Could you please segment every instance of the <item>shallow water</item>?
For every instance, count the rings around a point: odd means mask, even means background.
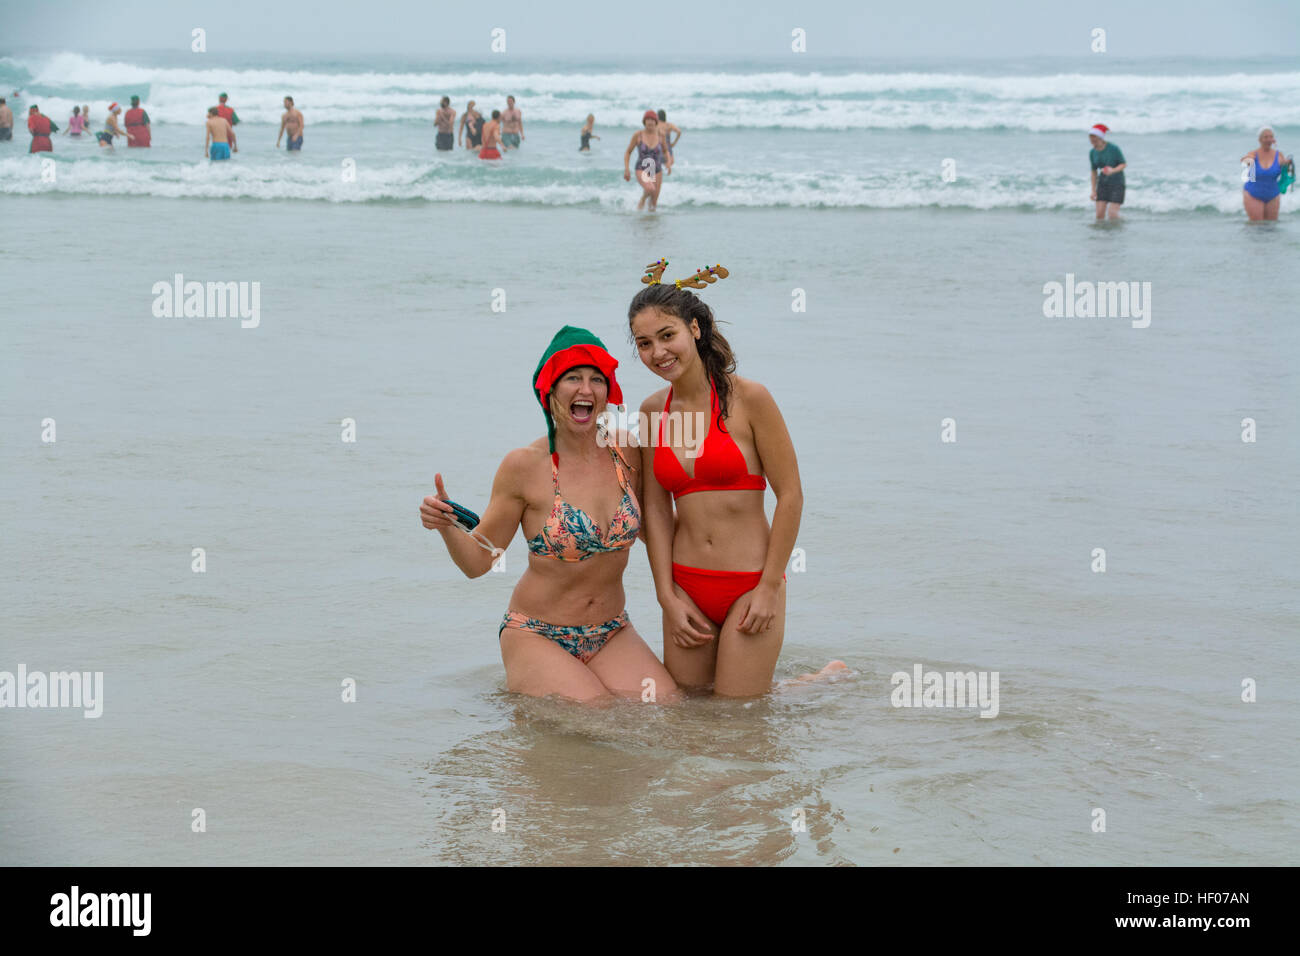
[[[1087,211],[666,208],[656,216],[591,206],[358,203],[8,195],[0,254],[3,301],[0,595],[6,608],[0,669],[105,671],[104,717],[57,709],[0,711],[0,856],[19,863],[948,863],[1295,864],[1297,622],[1297,230],[1287,207],[1279,224],[1251,227],[1225,216],[1132,212],[1121,225],[1094,227]],[[516,541],[502,573],[466,582],[416,516],[438,470],[454,498],[481,509],[502,454],[542,433],[527,379],[552,332],[566,322],[593,328],[624,363],[619,376],[632,406],[658,384],[627,344],[625,312],[644,263],[666,254],[677,263],[724,262],[733,277],[708,291],[746,374],[767,384],[781,405],[801,460],[806,571],[792,573],[782,679],[842,657],[854,670],[846,679],[749,703],[697,697],[671,708],[629,703],[593,710],[505,695],[494,632],[523,561]],[[180,272],[188,279],[261,282],[260,326],[242,330],[238,319],[155,319],[152,286]],[[924,668],[1000,672],[1000,713],[892,708],[890,675]],[[1044,318],[1044,282],[1084,279],[1152,282],[1152,321]],[[658,617],[643,547],[635,548],[626,580],[632,621],[658,650]],[[1259,681],[1259,703],[1240,702],[1242,678]],[[207,573],[190,572],[193,547],[207,548]],[[1240,441],[1243,417],[1258,422],[1258,442]],[[1107,573],[1090,571],[1093,548],[1107,549]],[[189,831],[193,808],[207,811],[207,833]],[[39,441],[45,417],[57,420],[57,443]],[[357,443],[339,440],[345,417],[357,420]],[[1090,832],[1095,807],[1107,810],[1107,833]],[[340,702],[345,677],[358,683],[357,702]],[[807,312],[791,312],[792,289],[806,291]],[[948,416],[959,440],[939,441]]]
[[[683,132],[663,201],[670,206],[746,208],[1068,209],[1087,202],[1089,125],[1104,119],[1126,156],[1129,210],[1240,217],[1240,157],[1255,145],[1259,122],[1271,122],[1284,149],[1291,150],[1300,131],[1300,62],[1294,57],[1210,58],[1045,57],[1004,60],[804,58],[793,70],[789,56],[721,62],[665,57],[648,63],[517,57],[470,61],[223,54],[197,58],[187,52],[96,56],[71,53],[0,56],[0,89],[21,89],[18,113],[34,102],[62,128],[74,105],[90,105],[91,130],[102,129],[109,102],[135,91],[154,122],[150,150],[100,150],[91,139],[55,138],[56,181],[43,178],[39,161],[22,155],[30,141],[21,124],[13,144],[0,144],[0,194],[198,198],[309,199],[339,203],[410,201],[631,208],[640,192],[622,181],[623,154],[647,107],[662,109]],[[432,117],[443,94],[460,114],[472,98],[486,116],[510,94],[516,95],[524,117],[524,146],[493,166],[462,149],[441,153],[434,149]],[[203,119],[222,89],[242,120],[237,129],[240,150],[229,164],[203,159]],[[304,150],[294,155],[274,148],[285,94],[293,95],[306,123]],[[589,112],[597,123],[591,153],[579,153],[579,132]]]

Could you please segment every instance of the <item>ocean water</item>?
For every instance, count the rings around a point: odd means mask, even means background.
[[[0,150],[0,282],[1,669],[104,671],[103,717],[68,709],[0,710],[0,860],[7,863],[1159,864],[1296,864],[1298,501],[1298,232],[1288,197],[1278,224],[1246,225],[1232,177],[1258,123],[1253,116],[1300,84],[1295,64],[1176,64],[1080,79],[1003,64],[856,69],[817,79],[739,69],[647,76],[686,135],[659,214],[639,214],[616,161],[643,98],[586,64],[454,82],[427,64],[380,75],[323,63],[236,65],[207,77],[187,67],[65,54],[43,62],[0,59],[0,83],[53,103],[121,97],[146,83],[157,148],[147,155],[57,142],[57,182],[32,186],[35,159]],[[848,678],[743,702],[698,697],[670,709],[631,703],[595,710],[507,695],[494,632],[525,555],[515,540],[502,573],[466,582],[416,515],[439,470],[455,498],[481,508],[500,457],[543,430],[526,381],[553,330],[568,322],[593,328],[618,356],[629,405],[658,386],[627,341],[625,311],[645,263],[664,254],[678,263],[724,262],[733,277],[707,290],[746,374],[771,388],[792,431],[806,495],[779,679],[843,658]],[[457,99],[514,91],[526,116],[527,148],[494,169],[431,154],[428,116],[442,89]],[[1123,223],[1094,226],[1086,195],[1086,138],[1051,103],[1091,121],[1102,104],[1133,167]],[[892,674],[923,669],[1000,673],[1000,713],[891,706]],[[1150,282],[1150,320],[1045,317],[1044,284],[1079,280]],[[185,279],[260,283],[260,319],[155,317],[155,283]],[[184,120],[223,87],[247,124],[239,160],[223,168],[199,162],[202,130]],[[287,77],[328,79],[329,106],[295,90],[309,123],[302,157],[274,153],[274,106]],[[626,579],[631,620],[658,650],[658,615],[643,547],[636,546]],[[591,111],[623,131],[577,158],[575,115]],[[329,108],[364,115],[388,102],[397,113],[366,123],[321,119]],[[1300,116],[1272,112],[1284,150]],[[330,179],[347,156],[357,159],[357,184]],[[943,184],[938,161],[952,156],[959,179]],[[206,548],[207,573],[190,571],[194,547]],[[357,442],[340,441],[342,419],[356,420]],[[343,680],[357,681],[356,703],[340,701]],[[731,123],[767,111],[771,125]]]
[[[674,172],[664,187],[663,204],[714,207],[1068,209],[1087,199],[1087,128],[1104,121],[1127,158],[1130,210],[1240,214],[1240,157],[1254,145],[1258,126],[1273,125],[1284,151],[1300,129],[1300,58],[1248,60],[1057,58],[1019,62],[894,61],[884,65],[831,61],[802,74],[790,71],[789,60],[654,69],[614,64],[513,60],[509,71],[490,61],[456,63],[271,59],[249,56],[226,62],[193,55],[142,54],[122,60],[63,54],[0,57],[0,89],[21,91],[16,117],[34,102],[63,128],[73,106],[89,104],[93,129],[101,129],[109,102],[140,94],[154,124],[151,151],[101,151],[93,141],[56,140],[57,181],[43,180],[38,162],[21,156],[29,139],[24,129],[0,156],[0,193],[327,200],[335,203],[392,200],[631,207],[640,193],[622,180],[622,155],[646,107],[661,108],[684,131]],[[515,95],[524,117],[527,148],[490,167],[465,150],[439,154],[433,148],[432,116],[444,94],[460,114],[471,97],[485,114],[504,106],[507,93]],[[240,154],[226,166],[203,159],[203,118],[222,90],[240,115]],[[285,94],[293,96],[307,123],[305,148],[299,156],[273,149]],[[597,117],[592,154],[579,154],[579,131],[588,112]],[[354,163],[355,180],[344,180],[343,162]],[[951,182],[942,178],[944,160],[953,160]]]

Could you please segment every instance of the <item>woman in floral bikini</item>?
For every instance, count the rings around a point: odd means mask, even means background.
[[[532,385],[547,422],[548,435],[507,454],[496,474],[490,500],[473,537],[458,526],[440,473],[435,476],[436,494],[425,498],[420,509],[423,527],[439,531],[453,561],[471,579],[486,573],[501,550],[491,542],[509,542],[520,527],[528,537],[529,563],[514,591],[498,632],[509,690],[534,696],[557,695],[582,701],[608,696],[641,696],[650,677],[657,700],[669,697],[677,690],[673,679],[627,618],[623,577],[632,544],[640,534],[640,477],[617,450],[630,444],[628,436],[620,431],[616,441],[600,441],[597,420],[610,400],[621,405],[623,396],[614,374],[618,364],[593,333],[566,325],[552,340],[534,374]]]

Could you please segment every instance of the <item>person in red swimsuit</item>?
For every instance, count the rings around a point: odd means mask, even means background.
[[[735,375],[735,359],[728,341],[718,332],[711,308],[683,286],[703,287],[728,273],[720,265],[677,283],[660,283],[666,260],[647,266],[647,287],[634,297],[627,312],[633,339],[644,365],[670,385],[647,398],[640,410],[652,427],[643,440],[643,524],[658,598],[663,611],[664,664],[680,686],[712,686],[718,696],[753,696],[769,691],[784,637],[786,603],[785,568],[794,546],[801,518],[803,496],[795,450],[780,410],[764,385]],[[662,428],[670,413],[704,417],[708,428],[701,444],[687,445],[690,429]],[[764,491],[769,481],[778,501],[770,527],[764,509]]]

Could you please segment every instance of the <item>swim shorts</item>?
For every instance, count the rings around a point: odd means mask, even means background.
[[[113,134],[105,131],[101,131],[96,134],[97,141],[103,143],[112,144]]]
[[[12,127],[0,127],[0,141],[7,141],[12,140]]]
[[[1117,177],[1099,177],[1096,192],[1096,201],[1120,204],[1124,203],[1125,189],[1125,182],[1121,179],[1115,181]]]
[[[507,627],[535,633],[555,643],[585,665],[597,654],[614,634],[630,623],[626,609],[616,617],[603,623],[583,625],[557,625],[530,618],[518,611],[508,610],[499,627],[499,639]]]
[[[480,150],[478,158],[496,160],[502,158],[500,153],[495,147],[484,147]]]
[[[501,138],[504,146],[516,148],[520,146],[520,134],[516,133],[503,133]]]
[[[439,150],[448,151],[453,149],[454,145],[454,135],[450,133],[437,132],[436,137],[436,148]]]
[[[301,150],[303,142],[303,136],[301,135],[295,137],[290,136],[287,140],[287,150]]]
[[[215,160],[227,160],[231,158],[231,151],[228,143],[221,142],[211,143],[210,150],[210,159]]]

